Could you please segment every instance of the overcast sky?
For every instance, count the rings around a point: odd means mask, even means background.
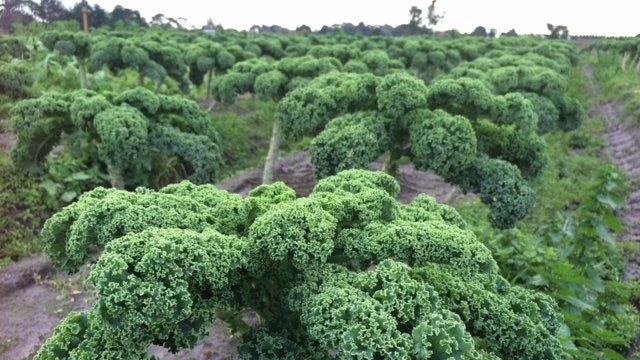
[[[126,1],[110,0],[88,0],[92,4],[97,4],[109,10],[119,3],[137,10],[147,19],[158,13],[173,17],[187,18],[187,26],[202,26],[209,17],[226,28],[247,29],[252,25],[279,25],[292,29],[305,24],[315,30],[322,26],[347,22],[381,25],[386,24],[395,25],[407,23],[409,18],[408,10],[414,4],[426,11],[430,1],[388,0],[316,0],[312,1],[294,0],[210,0],[206,1],[184,0],[133,0]],[[436,29],[457,29],[463,32],[470,32],[480,24],[488,29],[495,28],[501,33],[514,27],[518,33],[547,33],[546,23],[568,25],[571,34],[593,34],[623,36],[634,36],[640,32],[640,0],[468,0],[437,0],[436,7],[438,13],[444,13],[445,17]],[[78,0],[62,0],[67,5],[73,5]]]

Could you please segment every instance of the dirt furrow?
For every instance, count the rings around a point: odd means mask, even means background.
[[[396,177],[401,187],[401,192],[398,200],[404,203],[409,202],[419,194],[425,193],[435,197],[439,201],[444,201],[454,188],[440,177],[430,172],[419,171],[414,169],[412,165],[401,165],[398,170]],[[281,158],[277,163],[275,180],[282,181],[295,190],[298,196],[307,196],[313,189],[317,182],[313,166],[310,162],[310,158],[306,150],[298,153]],[[222,189],[240,194],[244,196],[261,183],[262,169],[254,169],[239,174],[230,179],[220,182],[217,186]],[[377,161],[368,166],[372,170],[380,170],[383,165],[382,161]]]
[[[603,135],[607,154],[613,164],[617,166],[625,173],[629,189],[629,196],[626,206],[618,213],[625,228],[625,231],[620,238],[624,241],[640,241],[640,181],[638,181],[640,177],[640,127],[631,125],[629,121],[623,114],[624,103],[616,102],[598,103],[595,109],[595,115],[602,117],[605,122],[606,129]],[[629,259],[625,279],[640,279],[640,259]],[[593,69],[585,66],[582,73],[588,78],[592,94],[599,94],[601,91],[594,77]]]

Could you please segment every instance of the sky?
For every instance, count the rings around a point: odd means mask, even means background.
[[[187,27],[200,27],[209,18],[223,27],[247,30],[253,25],[278,25],[292,29],[304,24],[317,31],[321,26],[350,22],[356,24],[362,22],[373,25],[393,25],[406,24],[409,18],[408,9],[415,4],[426,12],[431,0],[317,0],[311,1],[297,0],[210,0],[206,1],[184,0],[173,1],[163,0],[88,0],[92,4],[97,4],[110,11],[117,4],[138,10],[148,20],[157,13],[176,18],[185,18]],[[479,0],[436,0],[436,13],[444,13],[444,18],[435,30],[457,29],[462,32],[471,32],[476,26],[481,25],[488,29],[495,28],[500,33],[515,28],[518,33],[548,33],[546,23],[567,25],[571,34],[582,35],[634,36],[640,32],[640,0]],[[63,0],[64,5],[73,5],[78,0]]]

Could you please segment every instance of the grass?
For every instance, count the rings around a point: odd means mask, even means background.
[[[218,104],[212,115],[212,124],[220,136],[223,149],[223,156],[226,162],[222,177],[229,177],[241,170],[263,166],[268,150],[277,103],[253,98],[241,98],[231,105]],[[311,140],[308,136],[294,143],[283,143],[280,156],[307,149]]]
[[[15,170],[7,154],[0,153],[0,267],[20,258],[40,250],[39,232],[44,222],[59,205],[49,197],[39,183],[33,179],[24,177]]]
[[[624,115],[629,117],[633,120],[630,125],[635,126],[640,125],[640,73],[636,71],[636,64],[629,64],[624,68],[621,66],[622,62],[622,57],[614,53],[601,53],[597,56],[593,55],[585,56],[585,61],[593,67],[595,76],[602,89],[603,94],[602,100],[614,102],[625,102]]]
[[[248,99],[239,99],[235,104],[231,105],[218,104],[212,116],[212,124],[219,134],[225,162],[224,176],[229,176],[240,170],[261,165],[264,160],[268,148],[276,106],[276,102]]]

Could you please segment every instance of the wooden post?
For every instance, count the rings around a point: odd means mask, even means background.
[[[83,28],[84,32],[89,33],[89,18],[88,20],[89,9],[85,2],[84,2],[82,10],[83,26]]]

